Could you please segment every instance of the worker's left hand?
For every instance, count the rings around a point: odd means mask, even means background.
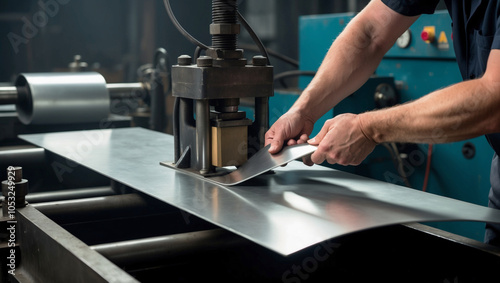
[[[353,165],[359,165],[373,150],[376,145],[376,143],[366,137],[362,130],[358,115],[352,114],[342,114],[326,121],[321,130],[316,136],[308,141],[309,144],[318,145],[318,149],[310,156],[310,163],[321,164],[326,160],[330,164]]]

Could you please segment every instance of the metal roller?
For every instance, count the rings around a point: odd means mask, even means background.
[[[0,105],[12,104],[16,104],[17,102],[17,88],[14,86],[9,86],[5,87],[0,87]]]
[[[119,266],[131,266],[140,264],[170,261],[177,261],[181,257],[198,257],[203,254],[233,248],[241,247],[250,243],[249,241],[237,235],[222,229],[209,230],[190,232],[178,234],[153,237],[149,238],[102,244],[91,246],[91,249],[98,252]]]
[[[23,124],[49,124],[53,123],[62,124],[76,123],[97,122],[108,117],[110,105],[110,100],[106,85],[106,82],[102,75],[96,72],[84,72],[80,73],[40,73],[20,74],[17,79],[15,84],[18,90],[18,99],[16,107],[19,119]]]

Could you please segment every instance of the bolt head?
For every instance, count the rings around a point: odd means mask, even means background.
[[[213,58],[209,56],[200,56],[197,60],[197,66],[200,67],[212,67],[213,63]]]
[[[192,60],[191,56],[187,55],[182,55],[178,57],[178,65],[183,66],[187,66],[192,64]]]
[[[252,58],[252,64],[255,66],[266,66],[267,64],[267,57],[261,56],[262,55],[257,55]]]

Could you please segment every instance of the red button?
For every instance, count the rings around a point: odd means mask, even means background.
[[[425,26],[422,31],[421,34],[421,39],[427,43],[431,43],[434,42],[435,38],[436,31],[435,30],[435,26]]]
[[[421,36],[422,40],[426,41],[430,40],[430,36],[429,32],[424,30],[423,32],[422,30]]]

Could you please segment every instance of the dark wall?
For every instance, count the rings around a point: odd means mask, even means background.
[[[89,0],[85,1],[75,0],[53,0],[31,1],[25,0],[19,1],[7,0],[0,3],[0,59],[3,63],[0,68],[0,81],[7,81],[20,72],[41,72],[52,71],[66,68],[75,54],[81,54],[84,60],[97,67],[97,64],[109,70],[123,69],[122,65],[124,57],[129,51],[127,43],[128,33],[127,15],[129,12],[128,1],[112,0],[103,1]]]
[[[184,29],[199,41],[207,45],[211,45],[211,37],[209,33],[209,26],[211,22],[211,1],[201,1],[171,0],[172,9],[177,19]],[[178,56],[186,54],[193,56],[196,46],[194,45],[179,33],[168,17],[162,0],[156,2],[156,13],[157,17],[156,34],[156,45],[165,48],[169,54],[171,64],[175,64]]]
[[[195,47],[178,32],[168,18],[162,0],[1,0],[0,4],[0,82],[12,81],[19,72],[45,72],[65,70],[76,54],[81,55],[91,68],[96,69],[104,74],[108,82],[125,81],[135,81],[137,67],[151,62],[155,48],[164,47],[168,52],[172,65],[178,56],[184,54],[193,54]],[[266,46],[293,58],[298,58],[298,19],[299,15],[346,12],[353,7],[352,1],[300,0],[238,0],[241,12],[245,15],[258,5],[273,2],[271,14],[274,18],[273,36],[262,39]],[[212,42],[207,28],[211,21],[211,1],[203,0],[171,0],[172,7],[177,18],[184,28],[199,40],[208,45]],[[294,68],[290,65],[274,59],[276,73]],[[240,42],[253,43],[244,30],[240,37]],[[355,3],[356,10],[362,9],[369,0],[360,0]],[[250,58],[255,52],[246,51],[246,57]],[[261,28],[255,32],[263,34],[267,31]]]

